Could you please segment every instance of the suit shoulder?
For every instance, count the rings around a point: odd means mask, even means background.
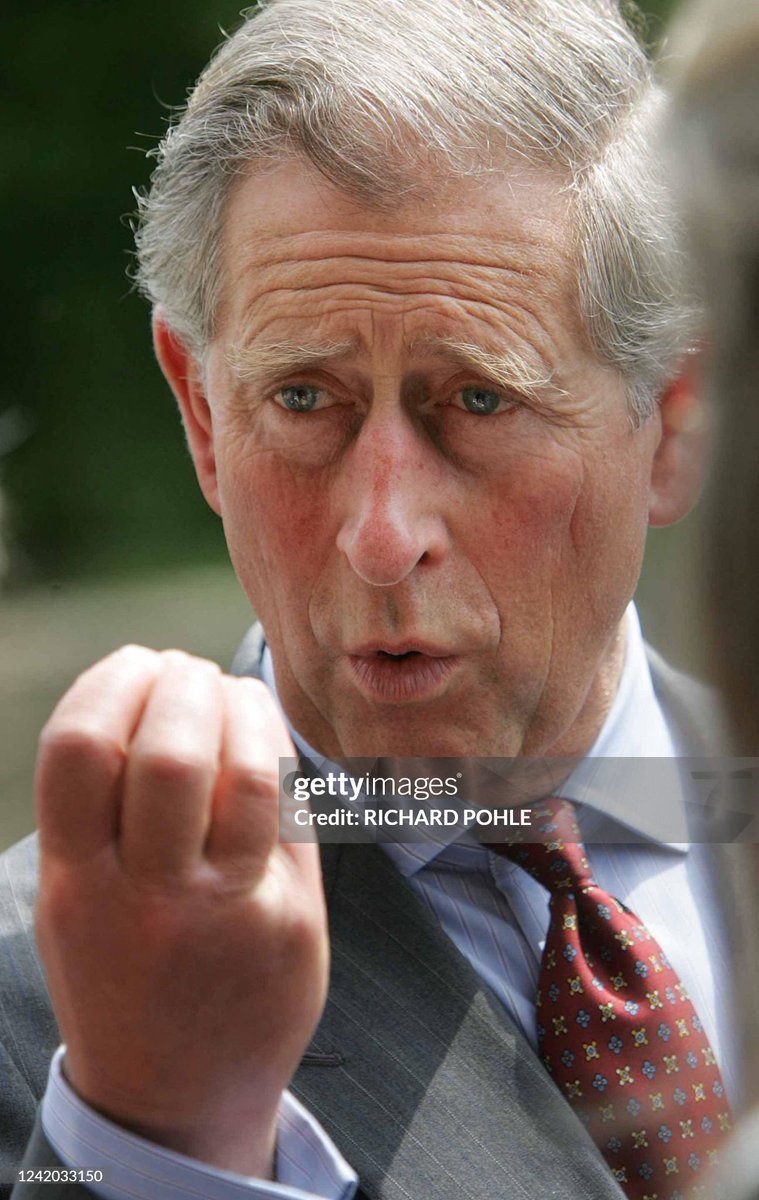
[[[4,1081],[0,1093],[0,1180],[12,1178],[20,1162],[34,1124],[36,1110],[45,1089],[50,1060],[60,1038],[48,993],[35,939],[34,920],[38,873],[38,850],[36,837],[32,835],[0,855],[0,1077]]]
[[[37,946],[34,928],[34,913],[37,891],[38,869],[37,836],[30,836],[0,855],[0,1045],[31,1093],[38,1099],[44,1090],[49,1061],[59,1039]]]
[[[37,835],[33,833],[0,854],[0,938],[19,929],[32,929],[38,882],[39,853]]]
[[[667,717],[672,721],[687,754],[698,757],[724,754],[728,743],[723,709],[719,695],[716,690],[671,666],[656,650],[647,644],[646,651],[654,689]]]
[[[263,628],[259,622],[255,622],[247,632],[235,656],[231,666],[231,674],[238,676],[251,676],[255,678],[260,678],[261,668],[261,661],[265,644],[265,637]]]

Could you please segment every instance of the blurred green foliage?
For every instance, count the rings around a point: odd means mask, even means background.
[[[127,217],[134,207],[132,187],[145,185],[151,168],[144,154],[162,135],[170,106],[180,103],[214,47],[239,20],[235,0],[73,0],[28,0],[4,5],[0,21],[3,45],[1,155],[4,182],[0,206],[6,300],[2,310],[5,341],[0,389],[0,480],[8,503],[7,530],[12,549],[11,582],[121,572],[220,558],[226,553],[218,520],[206,507],[195,484],[173,402],[152,359],[146,305],[131,290],[126,276],[131,240]],[[655,39],[671,5],[664,0],[644,6],[654,17],[650,35]]]

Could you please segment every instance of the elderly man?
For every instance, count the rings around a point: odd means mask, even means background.
[[[688,391],[676,382],[687,340],[666,198],[646,151],[646,128],[656,98],[644,55],[608,0],[391,0],[376,6],[364,0],[272,0],[221,48],[164,144],[139,231],[140,279],[153,303],[156,353],[178,400],[200,485],[223,521],[233,562],[263,626],[242,648],[237,679],[180,654],[125,648],[84,674],[58,706],[42,737],[38,781],[42,860],[37,931],[59,1033],[25,931],[34,892],[34,844],[9,852],[4,995],[7,1159],[22,1151],[57,1041],[58,1051],[14,1196],[34,1195],[47,1170],[72,1195],[126,1196],[403,1197],[677,1197],[700,1178],[730,1117],[724,1090],[727,950],[717,918],[709,848],[664,844],[635,802],[610,793],[594,813],[636,843],[582,848],[572,781],[535,811],[553,838],[535,854],[468,844],[325,847],[278,841],[276,761],[293,750],[324,756],[670,756],[703,751],[711,718],[702,695],[646,653],[631,603],[648,525],[672,523],[689,510],[699,481]]]

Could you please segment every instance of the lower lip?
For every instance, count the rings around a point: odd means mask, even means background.
[[[419,654],[405,658],[395,659],[378,655],[350,656],[349,660],[353,674],[364,694],[371,700],[392,704],[398,704],[429,699],[442,689],[452,673],[458,660],[455,656],[435,657]]]

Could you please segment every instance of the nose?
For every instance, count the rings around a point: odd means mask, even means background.
[[[446,552],[448,537],[444,514],[445,488],[434,448],[401,412],[387,419],[374,421],[370,415],[353,445],[343,481],[344,515],[337,538],[338,549],[344,553],[354,572],[366,583],[377,587],[398,585],[420,566],[428,566],[441,560]]]

